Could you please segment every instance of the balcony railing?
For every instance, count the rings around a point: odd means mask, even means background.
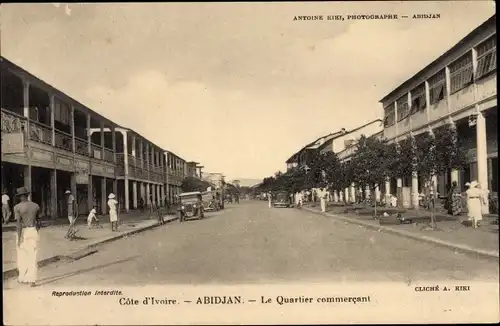
[[[30,140],[49,145],[52,145],[52,128],[41,123],[31,120],[30,121],[30,129],[29,136]]]
[[[55,147],[58,148],[72,152],[72,135],[59,130],[55,130]]]
[[[101,160],[102,158],[102,147],[100,145],[94,144],[92,142],[91,146],[91,150],[92,156],[93,158]]]
[[[26,118],[13,112],[3,109],[1,109],[1,133],[18,133],[26,131]]]
[[[104,149],[104,158],[103,156],[104,161],[112,163],[114,162],[114,155],[113,150],[105,148]]]
[[[88,143],[86,140],[76,137],[75,138],[75,153],[85,156],[89,156],[88,149]]]

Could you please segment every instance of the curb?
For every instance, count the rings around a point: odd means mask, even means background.
[[[465,245],[456,244],[425,236],[419,236],[403,230],[394,229],[386,226],[376,225],[362,221],[334,214],[320,212],[304,206],[303,209],[316,214],[324,216],[329,216],[349,223],[363,226],[369,229],[390,233],[408,238],[422,242],[435,244],[456,251],[477,256],[479,257],[498,260],[500,257],[498,252],[489,251],[470,247]]]
[[[155,228],[162,225],[157,223],[133,230],[132,230],[109,237],[89,244],[84,248],[74,252],[66,254],[61,254],[57,255],[41,260],[37,262],[39,268],[41,268],[54,263],[63,259],[74,256],[81,258],[87,255],[83,254],[86,253],[90,250],[95,248],[100,245],[118,240],[122,238]],[[17,268],[14,268],[3,272],[3,281],[17,276],[18,272]],[[174,217],[170,219],[165,221],[163,225],[168,224],[178,219],[178,217]]]

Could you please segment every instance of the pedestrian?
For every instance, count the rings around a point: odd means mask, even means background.
[[[37,259],[39,236],[39,230],[40,226],[39,215],[40,208],[38,204],[28,200],[28,196],[30,195],[30,191],[24,187],[22,187],[17,189],[15,196],[20,199],[20,203],[14,206],[14,213],[17,224],[16,223],[17,235],[16,241],[17,247],[17,265],[19,274],[18,279],[18,283],[31,285],[32,287],[36,285],[37,273]]]
[[[317,193],[318,196],[320,200],[321,212],[325,213],[326,211],[326,192],[324,188],[320,188],[320,189]]]
[[[109,211],[110,217],[111,227],[113,232],[118,231],[118,203],[115,198],[115,195],[111,192],[108,197],[108,199],[109,199],[107,203],[109,207]]]
[[[2,213],[3,223],[6,224],[10,221],[11,214],[10,205],[10,197],[8,196],[8,192],[5,188],[2,192]]]
[[[268,192],[268,200],[269,208],[272,208],[272,196],[271,192]]]
[[[453,216],[456,216],[461,214],[462,210],[462,197],[456,181],[455,180],[452,184],[451,191],[450,189],[451,196],[450,194],[449,199],[450,204],[449,206],[448,213]]]
[[[98,223],[98,220],[96,215],[97,213],[96,208],[94,205],[90,212],[87,219],[88,229],[92,228],[92,224],[94,220]]]
[[[297,207],[300,208],[302,207],[303,201],[303,194],[302,192],[298,192],[297,195],[296,199],[297,203]]]
[[[68,218],[70,225],[72,224],[74,219],[76,210],[75,209],[75,199],[70,190],[66,190],[65,192],[67,203],[68,210],[67,213]]]
[[[478,185],[477,181],[472,181],[469,185],[469,189],[466,191],[467,197],[468,216],[472,223],[472,228],[477,228],[479,223],[482,219],[482,207],[483,197],[482,190],[478,189]]]
[[[68,231],[65,236],[65,238],[72,240],[78,230],[74,228],[74,225],[76,221],[76,203],[75,199],[70,190],[66,190],[65,192],[67,203],[67,214],[69,222],[69,227]]]

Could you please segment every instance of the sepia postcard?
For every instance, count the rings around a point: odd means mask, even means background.
[[[3,323],[7,325],[171,325],[492,323],[500,321],[498,183],[497,41],[495,1],[372,1],[93,3],[1,3],[0,8],[2,249],[3,265]]]

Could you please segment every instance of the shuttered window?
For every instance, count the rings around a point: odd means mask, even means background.
[[[446,78],[445,69],[442,69],[442,70],[433,76],[428,80],[429,86],[430,100],[430,104],[435,104],[444,99],[445,90],[446,82]]]
[[[496,70],[496,35],[495,35],[482,43],[477,47],[477,59],[478,63],[477,66],[476,79],[483,77]]]
[[[467,53],[449,66],[450,72],[450,91],[452,94],[470,85],[473,81],[472,53]]]
[[[426,100],[425,85],[423,82],[422,84],[415,88],[411,93],[412,102],[410,115],[420,111],[425,110],[426,106]]]

